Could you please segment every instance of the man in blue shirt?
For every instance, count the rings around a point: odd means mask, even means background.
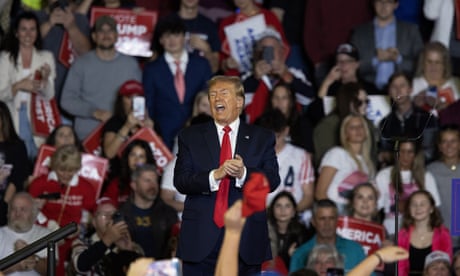
[[[384,89],[390,76],[396,71],[404,71],[410,73],[414,70],[414,63],[423,45],[422,39],[418,28],[415,24],[406,22],[398,21],[395,16],[395,12],[399,4],[398,0],[373,0],[375,15],[374,20],[358,27],[354,30],[351,39],[351,43],[357,47],[361,57],[360,74],[366,80],[375,84],[378,89]]]
[[[328,244],[336,247],[337,251],[341,254],[344,259],[344,264],[345,272],[347,272],[357,265],[366,257],[363,248],[359,243],[349,240],[337,235],[338,210],[336,204],[329,199],[323,199],[314,203],[313,210],[313,216],[311,222],[316,229],[316,235],[310,240],[296,249],[296,250],[291,258],[290,268],[290,272],[296,271],[305,267],[310,253],[314,246],[318,244]]]

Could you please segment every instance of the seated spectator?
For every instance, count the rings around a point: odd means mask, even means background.
[[[379,193],[376,187],[372,183],[367,182],[356,185],[353,189],[350,198],[349,211],[349,215],[356,219],[363,220],[369,222],[377,222],[376,217],[378,209],[377,208],[377,201],[379,197]]]
[[[316,116],[310,112],[310,106],[308,107],[308,111],[304,113],[300,110],[299,106],[296,102],[295,92],[290,89],[290,86],[280,81],[274,88],[270,96],[267,110],[279,109],[287,120],[289,128],[289,134],[287,139],[294,145],[302,148],[309,152],[313,152],[314,149],[313,144],[313,126],[312,122],[319,118],[325,116],[321,106],[321,112]]]
[[[132,241],[128,230],[128,226],[121,215],[117,210],[113,202],[109,198],[103,197],[97,201],[97,207],[93,217],[92,224],[95,230],[95,232],[89,240],[82,240],[78,239],[73,242],[72,247],[71,259],[72,267],[77,274],[90,273],[97,275],[122,275],[126,272],[130,262],[134,259],[143,255],[142,249]]]
[[[425,266],[423,276],[450,276],[451,274],[450,263],[450,256],[446,253],[442,251],[432,251],[425,259]]]
[[[453,273],[452,275],[456,276],[460,276],[460,251],[455,251],[455,253],[452,262],[452,269],[451,269]]]
[[[384,216],[384,225],[389,235],[395,235],[395,214],[397,208],[400,217],[405,211],[406,202],[412,193],[419,190],[425,190],[431,193],[436,202],[436,206],[442,205],[440,199],[436,182],[431,173],[425,170],[424,159],[419,147],[418,143],[412,140],[406,141],[402,140],[399,146],[399,160],[398,169],[394,166],[390,166],[383,169],[378,172],[375,178],[375,182],[380,194],[378,202],[379,209],[383,208]],[[399,197],[398,206],[395,205],[395,191],[397,191]]]
[[[413,104],[410,97],[413,92],[411,85],[411,77],[405,73],[395,73],[390,78],[388,84],[388,93],[394,104],[391,111],[380,123],[379,128],[381,132],[379,159],[379,163],[384,167],[392,163],[392,155],[394,147],[394,140],[399,137],[403,137],[411,134],[410,138],[416,139],[421,138],[426,162],[428,162],[434,158],[435,140],[435,134],[438,129],[438,119]]]
[[[74,130],[70,125],[65,125],[63,124],[56,127],[47,138],[45,142],[46,145],[49,145],[58,148],[65,145],[72,145],[76,146],[79,150],[83,152],[84,151],[82,146]]]
[[[116,176],[108,183],[103,192],[103,197],[107,197],[111,199],[115,206],[117,207],[126,202],[131,194],[132,190],[130,185],[133,172],[135,171],[137,167],[147,164],[154,165],[155,161],[149,144],[145,141],[136,139],[127,145],[123,152],[121,159],[121,164],[120,169],[116,171]]]
[[[315,92],[310,82],[307,77],[301,69],[287,66],[285,60],[287,49],[283,42],[282,37],[278,31],[272,28],[267,28],[257,39],[255,43],[253,55],[253,70],[242,75],[242,79],[245,91],[245,111],[247,116],[247,120],[251,123],[255,121],[265,110],[269,99],[275,85],[280,82],[284,82],[295,95],[297,103],[302,107],[306,107],[312,100],[315,96]],[[268,50],[273,51],[272,57],[263,54]]]
[[[19,192],[12,197],[8,209],[8,225],[0,228],[0,255],[0,259],[5,258],[29,244],[38,240],[51,233],[49,229],[36,225],[35,222],[39,211],[36,206],[32,197],[27,192]],[[7,275],[46,275],[47,269],[47,251],[44,249],[28,257],[2,271]]]
[[[340,129],[341,147],[336,146],[327,151],[322,160],[318,170],[319,174],[315,192],[315,199],[321,199],[328,198],[337,203],[339,215],[345,215],[345,206],[349,203],[350,194],[355,185],[372,180],[375,173],[375,166],[371,159],[371,140],[366,121],[361,115],[349,115],[343,119]]]
[[[15,131],[13,123],[9,109],[5,102],[0,101],[0,226],[7,224],[7,206],[14,194],[23,190],[23,186],[26,179],[30,172],[30,165],[27,161],[27,151],[24,143]]]
[[[364,90],[369,94],[376,94],[379,92],[373,83],[362,79],[358,74],[358,70],[361,66],[360,55],[357,48],[351,44],[345,43],[347,44],[340,44],[336,50],[335,59],[335,66],[332,67],[320,86],[318,93],[318,98],[323,98],[326,96],[335,96],[340,88],[340,86],[346,83],[360,83]]]
[[[337,250],[334,246],[326,244],[317,244],[312,250],[309,256],[307,263],[306,268],[312,269],[321,276],[328,275],[327,272],[328,268],[339,268],[343,269],[343,258],[339,254]]]
[[[339,89],[335,97],[336,106],[332,112],[322,119],[315,127],[313,132],[314,152],[314,157],[315,165],[319,166],[321,160],[326,152],[332,147],[340,145],[340,126],[343,119],[347,116],[351,114],[366,116],[366,112],[368,105],[367,93],[360,84],[353,82],[344,84]],[[371,155],[372,160],[376,159],[377,150],[376,145],[376,135],[374,132],[374,127],[372,122],[368,120],[365,120],[370,135]]]
[[[275,109],[266,113],[259,118],[258,123],[261,126],[273,131],[276,137],[275,150],[279,166],[279,173],[281,180],[280,185],[271,193],[267,197],[267,206],[270,205],[275,196],[282,191],[287,191],[291,193],[295,199],[297,207],[296,210],[301,213],[302,221],[307,224],[312,214],[309,210],[313,204],[314,182],[315,181],[314,170],[309,153],[298,147],[291,145],[288,141],[289,126],[287,125],[287,121],[280,110]]]
[[[337,234],[338,209],[335,203],[329,199],[322,199],[314,202],[313,211],[312,224],[316,230],[316,235],[307,242],[298,247],[291,258],[290,272],[293,272],[305,267],[309,256],[313,249],[318,244],[328,244],[335,247],[339,253],[344,257],[344,266],[345,272],[349,271],[365,258],[365,254],[361,245],[353,241],[343,238]]]
[[[33,96],[38,93],[47,100],[53,99],[55,92],[54,86],[55,72],[55,64],[54,59],[51,53],[41,49],[41,39],[38,19],[34,13],[30,12],[24,12],[17,16],[5,39],[0,56],[0,70],[2,75],[0,78],[0,100],[5,102],[10,110],[16,131],[24,142],[26,146],[29,159],[32,160],[37,156],[37,149],[44,141],[43,137],[37,136],[32,130],[33,117],[31,117],[32,100]]]
[[[398,234],[398,245],[409,251],[409,259],[398,263],[398,269],[402,276],[415,273],[421,274],[424,269],[424,264],[420,261],[425,259],[429,254],[438,250],[447,254],[449,261],[452,259],[452,245],[449,230],[442,224],[443,222],[440,212],[435,206],[435,202],[431,194],[427,191],[415,191],[409,198],[406,203],[403,220],[402,227]],[[425,263],[425,268],[430,264]]]
[[[121,206],[120,211],[123,215],[128,225],[132,240],[141,246],[144,252],[146,257],[152,257],[156,259],[168,258],[168,241],[171,234],[171,228],[178,220],[176,211],[171,207],[163,202],[159,195],[160,190],[156,166],[148,164],[136,168],[132,176],[132,180],[130,184],[133,191],[133,196],[125,204]]]
[[[143,73],[143,83],[148,111],[149,115],[155,123],[155,129],[162,138],[167,147],[172,150],[175,138],[192,114],[193,102],[197,94],[206,88],[206,85],[212,74],[211,69],[207,60],[195,53],[187,53],[185,46],[185,27],[181,20],[177,19],[172,19],[159,22],[157,29],[157,33],[161,46],[161,51],[159,57],[153,61],[145,65]]]
[[[297,204],[292,194],[286,191],[282,191],[278,193],[277,192],[267,210],[269,233],[273,258],[277,257],[282,259],[284,265],[289,268],[291,257],[297,247],[307,241],[308,235],[307,230],[304,225],[300,223],[297,211]]]
[[[227,75],[237,75],[247,73],[245,72],[239,72],[239,65],[235,59],[230,56],[230,48],[224,28],[235,23],[241,22],[249,18],[260,14],[263,15],[267,27],[276,30],[285,49],[289,49],[289,44],[285,36],[283,28],[277,17],[272,12],[257,5],[255,0],[233,0],[233,2],[237,8],[237,12],[221,20],[218,32],[221,43],[220,59],[222,71]],[[283,54],[287,55],[288,51]]]
[[[452,228],[451,222],[452,214],[452,180],[455,179],[460,178],[460,130],[458,126],[454,125],[444,125],[440,130],[438,134],[437,145],[439,154],[438,159],[427,166],[427,170],[432,174],[438,186],[440,198],[442,198],[442,203],[439,208],[442,216],[444,219],[444,224],[450,231]],[[458,248],[460,245],[460,240],[458,236],[452,236],[452,243],[454,248]]]
[[[102,145],[103,155],[109,159],[115,158],[122,144],[132,135],[138,130],[143,127],[153,128],[153,122],[149,117],[145,106],[144,108],[145,112],[144,116],[135,115],[133,108],[133,97],[144,97],[143,84],[136,80],[128,80],[121,85],[116,98],[113,110],[113,115],[106,123],[103,128],[102,141]]]
[[[41,210],[41,213],[37,220],[38,224],[45,225],[50,229],[55,230],[72,222],[81,223],[84,212],[91,212],[95,206],[95,191],[92,185],[85,179],[77,174],[81,167],[81,154],[77,148],[73,145],[66,145],[57,149],[51,157],[49,174],[40,176],[34,179],[29,187],[29,192],[35,199]],[[59,245],[59,260],[56,271],[57,275],[64,275],[64,264],[68,259],[72,242],[76,236],[69,236],[63,243]],[[40,196],[48,194],[57,194],[58,199],[41,199]]]
[[[389,78],[394,72],[398,71],[413,72],[416,59],[423,46],[422,38],[416,25],[408,22],[401,21],[396,19],[394,12],[399,5],[399,0],[372,0],[375,16],[373,20],[355,28],[352,36],[350,40],[358,49],[361,56],[360,68],[359,73],[366,81],[373,83],[379,90],[383,90],[387,84]]]
[[[429,110],[434,109],[438,111],[443,109],[460,98],[460,79],[452,75],[450,56],[448,49],[441,42],[430,42],[425,45],[423,50],[420,54],[415,76],[413,83],[413,90],[412,97],[416,106]]]

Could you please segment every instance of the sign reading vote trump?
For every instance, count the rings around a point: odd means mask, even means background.
[[[97,7],[91,9],[91,18],[90,23],[92,27],[98,17],[104,15],[108,15],[114,18],[117,24],[118,39],[115,46],[118,51],[125,54],[133,56],[151,57],[153,53],[150,49],[153,32],[155,26],[158,18],[157,13],[152,11],[134,12],[131,10],[121,9],[95,8]]]
[[[251,60],[253,51],[253,47],[258,37],[266,28],[266,23],[264,18],[262,14],[260,14],[247,19],[241,22],[235,23],[228,26],[224,28],[225,33],[229,44],[231,55],[238,63],[240,72],[246,72],[251,70],[252,66],[252,62]]]
[[[341,236],[348,239],[358,242],[362,245],[366,255],[371,254],[380,248],[383,241],[385,237],[384,226],[374,223],[348,217],[339,217],[338,222],[337,229],[337,233]]]

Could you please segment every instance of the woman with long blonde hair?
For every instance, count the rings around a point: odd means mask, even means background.
[[[339,212],[342,216],[345,212],[345,205],[348,204],[350,193],[356,185],[366,182],[372,179],[375,173],[375,166],[370,158],[371,152],[371,144],[369,131],[365,117],[358,115],[348,115],[343,119],[340,129],[340,133],[341,147],[332,147],[324,156],[319,167],[319,176],[315,193],[316,199],[328,198],[336,202],[339,208]]]

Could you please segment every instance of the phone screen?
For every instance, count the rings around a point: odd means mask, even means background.
[[[274,48],[272,46],[268,46],[263,48],[263,58],[267,63],[271,64],[274,58]]]
[[[145,116],[145,98],[141,96],[134,96],[132,99],[132,107],[134,116],[140,120],[144,120]]]

